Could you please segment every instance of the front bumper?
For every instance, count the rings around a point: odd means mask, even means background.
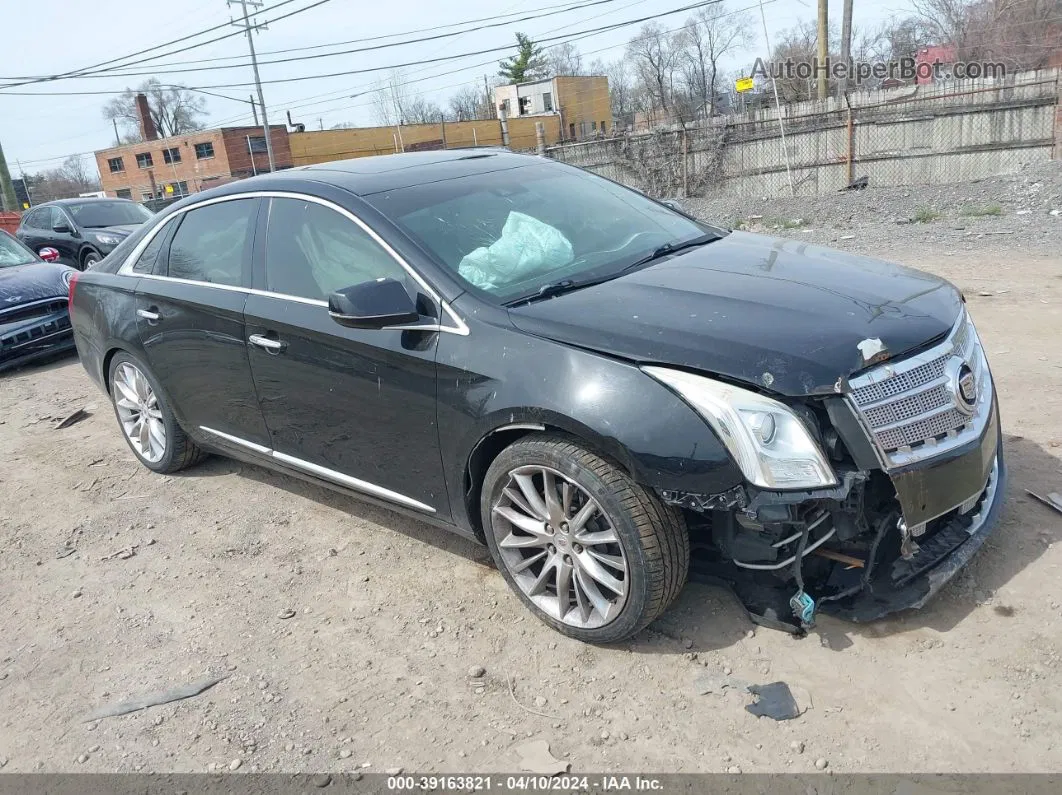
[[[28,364],[34,361],[74,349],[74,340],[68,310],[63,310],[21,322],[0,326],[0,371],[11,369]]]
[[[988,482],[977,505],[967,515],[955,516],[924,543],[911,561],[895,561],[890,565],[880,566],[862,590],[846,600],[822,603],[821,612],[856,622],[868,622],[902,610],[921,608],[974,557],[997,526],[1004,501],[1007,473],[1001,440],[997,444]]]

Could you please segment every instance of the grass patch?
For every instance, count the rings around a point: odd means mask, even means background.
[[[1003,208],[997,203],[993,203],[983,206],[968,206],[963,208],[961,212],[962,216],[970,218],[999,216],[1003,216]]]
[[[929,223],[940,218],[940,213],[931,208],[920,208],[915,214],[912,219],[913,222],[918,223]]]

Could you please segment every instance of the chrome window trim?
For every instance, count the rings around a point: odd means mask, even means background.
[[[116,275],[160,279],[189,284],[235,290],[251,294],[278,298],[327,307],[327,302],[263,290],[225,285],[166,276],[142,274],[133,271],[132,267],[144,249],[171,220],[184,213],[219,203],[244,199],[285,198],[312,202],[333,210],[357,225],[385,250],[428,295],[441,306],[442,310],[453,322],[454,326],[439,324],[437,328],[425,326],[420,330],[432,330],[465,336],[470,333],[466,323],[408,262],[401,256],[378,234],[356,215],[332,201],[300,192],[271,190],[267,191],[255,191],[206,199],[179,209],[145,236],[129,254],[117,271]],[[390,327],[406,331],[409,327],[396,327]]]
[[[933,458],[979,439],[993,413],[993,382],[984,349],[967,310],[964,306],[959,317],[944,342],[920,353],[893,363],[885,363],[860,376],[850,379],[846,398],[873,446],[884,471],[889,471]],[[858,390],[906,373],[933,362],[947,355],[962,356],[978,376],[978,398],[974,409],[962,429],[949,431],[945,437],[939,440],[931,438],[916,447],[905,446],[889,452],[880,443],[877,435],[885,426],[873,427],[863,412],[929,388],[930,382],[909,391],[867,404],[860,404],[854,394]],[[946,412],[946,407],[926,412],[925,417]],[[911,417],[897,424],[901,425],[917,421],[920,417]],[[934,379],[933,385],[941,379]]]
[[[354,490],[427,513],[435,513],[435,508],[404,495],[374,484],[349,476],[337,471],[298,458],[205,426],[199,426],[202,431],[285,464]]]

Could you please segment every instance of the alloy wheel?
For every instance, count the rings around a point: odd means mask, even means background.
[[[166,430],[157,396],[143,372],[130,362],[122,362],[115,370],[113,381],[113,392],[120,422],[127,437],[134,449],[147,461],[155,463],[161,460],[166,451]]]
[[[629,577],[627,558],[611,520],[592,497],[572,479],[553,469],[541,466],[524,466],[511,471],[506,484],[492,506],[492,528],[502,561],[518,587],[540,609],[553,618],[573,627],[591,629],[607,625],[620,614],[627,600]]]

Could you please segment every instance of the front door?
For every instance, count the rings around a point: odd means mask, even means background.
[[[329,317],[326,300],[331,291],[387,276],[403,281],[413,296],[415,285],[401,265],[367,230],[333,206],[301,198],[272,198],[270,203],[265,243],[256,261],[258,281],[245,306],[250,362],[263,415],[270,433],[274,455],[280,462],[355,490],[421,511],[450,516],[443,480],[436,420],[436,351],[438,332],[393,329],[367,330],[344,328]],[[437,314],[438,310],[425,296],[421,312]]]
[[[143,273],[136,291],[137,326],[150,366],[183,424],[196,435],[208,435],[214,442],[228,438],[264,448],[270,441],[256,398],[248,357],[243,314],[251,279],[251,255],[260,199],[243,198],[202,206],[175,218],[176,230],[162,229],[165,242],[158,253],[154,239],[142,254],[151,262],[133,264],[134,272]]]

